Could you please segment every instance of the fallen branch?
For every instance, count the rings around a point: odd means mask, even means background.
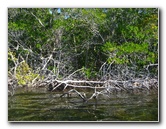
[[[41,80],[35,85],[39,87],[41,86],[45,86],[47,87],[49,91],[53,92],[54,91],[68,91],[59,96],[61,97],[65,96],[67,94],[68,96],[74,93],[78,94],[79,97],[85,102],[86,102],[92,99],[98,99],[98,96],[101,95],[105,96],[110,97],[110,93],[121,91],[130,91],[141,90],[146,88],[146,90],[152,90],[150,89],[158,90],[158,80],[156,79],[151,79],[147,78],[143,80],[142,79],[128,80],[120,81],[122,80],[110,80],[112,79],[105,81],[96,81],[78,80],[49,80],[49,78],[44,81]],[[14,93],[14,89],[16,84],[15,83],[17,80],[14,81],[14,79],[10,77],[8,81],[8,86],[10,87],[9,94],[13,95]],[[85,93],[79,92],[83,90],[81,89],[94,89],[94,91],[90,97],[88,98],[87,98]]]
[[[68,97],[70,93],[73,92],[77,93],[82,100],[83,98],[83,101],[87,101],[86,95],[84,94],[82,95],[81,93],[74,89],[71,89],[71,90],[61,95],[60,97],[62,97],[67,94],[68,94]]]

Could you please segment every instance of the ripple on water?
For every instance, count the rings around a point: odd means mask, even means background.
[[[57,93],[58,92],[51,92],[43,91],[42,89],[38,90],[23,90],[19,89],[13,97],[9,96],[8,103],[8,120],[11,121],[158,121],[158,95],[155,93],[149,93],[147,94],[143,93],[135,94],[129,93],[125,93],[111,94],[110,98],[102,97],[101,95],[97,101],[93,100],[93,99],[87,102],[83,102],[81,98],[76,96],[70,97],[69,98],[65,97],[60,98],[61,92]],[[89,96],[91,95],[89,92]]]

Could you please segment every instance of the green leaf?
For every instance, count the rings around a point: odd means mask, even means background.
[[[39,50],[41,48],[41,44],[37,43],[36,46]]]

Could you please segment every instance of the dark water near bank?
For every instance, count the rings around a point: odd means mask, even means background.
[[[99,97],[98,101],[91,100],[85,103],[77,96],[73,96],[68,98],[66,97],[61,98],[59,97],[63,92],[52,92],[54,93],[49,92],[44,89],[18,89],[13,97],[9,96],[8,99],[8,120],[11,121],[158,121],[158,96],[157,92],[135,93],[115,93],[111,95],[111,98],[107,98],[102,96]]]

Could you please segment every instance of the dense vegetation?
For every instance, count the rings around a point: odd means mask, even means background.
[[[110,79],[115,80],[131,80],[141,78],[141,79],[158,78],[158,9],[154,8],[92,8],[17,8],[8,8],[8,73],[9,79],[15,79],[19,86],[25,85],[32,86],[38,82],[45,80],[57,79],[55,80],[65,80],[69,79],[74,80],[106,80]]]

